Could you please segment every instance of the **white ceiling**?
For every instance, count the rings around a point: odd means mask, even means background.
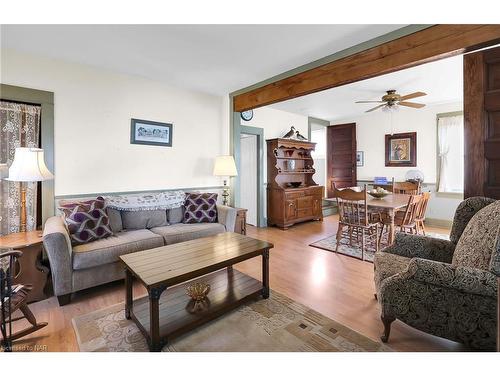
[[[101,67],[119,72],[138,75],[182,87],[219,95],[227,94],[302,65],[400,28],[405,25],[1,25],[1,46],[49,57]]]
[[[463,100],[463,79],[462,56],[456,56],[381,76],[290,100],[272,105],[273,108],[331,121],[348,118],[360,115],[378,104],[356,104],[355,101],[364,100],[379,100],[386,90],[395,89],[402,95],[418,91],[426,92],[427,96],[409,100],[429,105],[461,101]],[[404,111],[416,111],[411,108],[399,107]]]

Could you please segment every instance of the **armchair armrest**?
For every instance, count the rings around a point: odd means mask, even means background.
[[[218,222],[222,224],[226,227],[226,231],[230,232],[234,232],[236,222],[237,212],[238,212],[235,208],[227,206],[221,205],[217,205]]]
[[[48,255],[51,268],[54,291],[56,296],[67,294],[72,292],[72,247],[69,235],[65,226],[62,218],[58,216],[48,218],[45,224],[43,232],[43,241],[44,247]]]
[[[383,251],[394,254],[410,258],[422,258],[447,263],[451,263],[455,246],[451,241],[429,237],[401,233],[397,233],[396,235],[394,244],[384,249]]]
[[[410,278],[416,281],[441,287],[453,289],[464,293],[480,295],[493,298],[497,297],[497,285],[496,276],[491,272],[475,268],[460,266],[453,266],[450,264],[417,258],[413,258],[410,262],[407,270],[401,274],[404,277]]]

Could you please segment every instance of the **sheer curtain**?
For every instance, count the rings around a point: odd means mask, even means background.
[[[463,115],[441,117],[438,119],[438,153],[439,161],[438,192],[455,192],[459,193],[463,192],[463,181],[464,159],[463,161],[464,138]]]
[[[4,163],[10,166],[13,161],[16,147],[38,147],[41,116],[41,106],[5,101],[0,101],[0,164]],[[0,183],[0,235],[19,232],[20,228],[20,184],[17,182],[2,181]],[[36,230],[37,192],[37,183],[26,183],[27,225],[27,231]]]

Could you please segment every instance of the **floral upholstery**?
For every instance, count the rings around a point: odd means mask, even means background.
[[[499,200],[482,209],[470,220],[458,242],[453,257],[452,264],[473,267],[487,270],[490,268],[490,264],[497,240],[498,230],[500,227],[500,200]]]
[[[381,306],[383,318],[389,321],[396,319],[425,332],[459,342],[476,349],[494,350],[496,343],[496,325],[497,287],[496,274],[500,269],[500,242],[499,235],[500,202],[480,197],[466,199],[457,209],[452,233],[456,242],[405,234],[398,234],[393,245],[376,254],[374,261],[377,296]],[[486,254],[485,246],[489,249],[489,258]],[[471,245],[475,240],[476,246]]]

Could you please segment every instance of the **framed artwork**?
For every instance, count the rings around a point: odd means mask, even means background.
[[[359,168],[359,166],[364,166],[364,151],[357,151],[356,154],[356,164]]]
[[[144,120],[136,119],[131,119],[131,137],[130,142],[131,144],[152,145],[157,146],[172,147],[172,131],[173,125],[170,123],[164,123]]]
[[[417,137],[415,132],[408,133],[400,133],[391,135],[387,134],[385,136],[385,166],[392,167],[414,167],[417,165],[416,144]]]

